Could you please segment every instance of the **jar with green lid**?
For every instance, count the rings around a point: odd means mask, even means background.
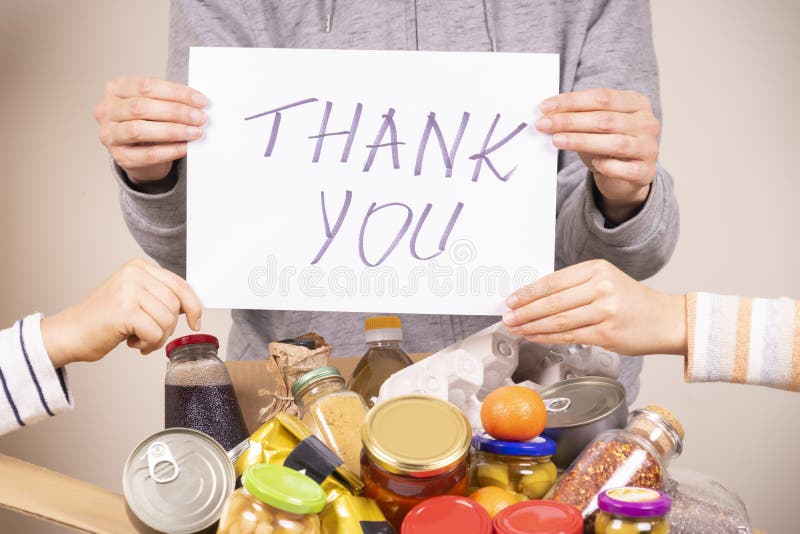
[[[362,430],[363,449],[361,460],[361,475],[365,485],[363,495],[375,500],[388,520],[398,532],[407,513],[422,501],[441,495],[466,495],[469,471],[469,452],[471,440],[471,426],[465,415],[455,406],[449,402],[425,395],[407,395],[381,402],[369,412]]]
[[[542,436],[523,442],[516,442],[497,440],[485,433],[473,437],[472,444],[474,451],[471,466],[470,488],[475,490],[479,487],[494,486],[524,495],[530,499],[540,499],[546,494],[555,482],[557,477],[557,468],[551,460],[556,450],[556,444],[552,439]]]
[[[598,495],[598,506],[599,510],[595,522],[595,534],[669,534],[669,521],[667,517],[671,507],[671,499],[660,491],[651,489],[634,487],[609,489]]]
[[[333,366],[325,366],[302,375],[292,386],[292,394],[299,409],[299,416],[312,432],[343,460],[346,466],[356,474],[360,473],[360,456],[362,447],[361,430],[367,412],[367,408],[362,397],[358,393],[345,389],[345,382],[338,369]]]
[[[317,514],[322,511],[326,503],[326,494],[319,485],[310,478],[290,468],[267,464],[255,464],[248,467],[242,475],[242,487],[234,492],[229,499],[219,523],[217,534],[237,534],[241,533],[266,534],[276,532],[321,534],[321,524]]]

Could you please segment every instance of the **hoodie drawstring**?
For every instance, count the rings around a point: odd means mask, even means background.
[[[485,28],[491,44],[491,48],[492,52],[497,52],[496,37],[494,23],[493,0],[482,0]]]
[[[323,0],[326,14],[326,18],[324,27],[326,33],[331,33],[333,19],[335,8],[335,0]]]

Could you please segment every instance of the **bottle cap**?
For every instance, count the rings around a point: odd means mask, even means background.
[[[472,441],[473,448],[477,450],[500,455],[540,457],[545,457],[552,456],[556,451],[556,444],[554,440],[545,436],[539,436],[530,440],[521,442],[504,441],[495,439],[484,432],[483,434],[475,435]]]
[[[402,341],[402,324],[400,318],[395,316],[378,316],[366,319],[365,324],[365,342],[368,343],[378,341]]]
[[[465,415],[454,405],[446,401],[426,395],[406,395],[383,401],[370,410],[362,427],[362,438],[364,449],[371,460],[385,470],[395,474],[413,477],[431,477],[448,472],[465,459],[469,452],[471,441],[471,426]]]
[[[671,498],[658,490],[634,487],[626,487],[606,490],[598,496],[598,508],[611,514],[621,515],[629,517],[660,517],[669,513],[671,506]]]
[[[512,505],[499,512],[494,519],[495,534],[524,534],[537,533],[560,534],[583,534],[584,521],[580,511],[572,505],[549,500],[531,500]]]
[[[322,511],[327,501],[326,494],[319,484],[306,475],[287,467],[269,464],[253,464],[246,469],[242,476],[242,484],[248,492],[266,504],[287,512],[298,514],[316,514]]]
[[[324,366],[308,372],[302,375],[295,381],[291,387],[291,392],[294,397],[297,397],[298,393],[305,388],[315,382],[326,378],[337,377],[343,380],[339,369],[334,366]]]
[[[166,345],[166,354],[168,358],[172,351],[182,346],[198,344],[209,344],[214,345],[215,348],[219,349],[219,341],[215,336],[206,334],[193,334],[185,336],[173,340]]]
[[[461,534],[492,534],[492,523],[487,511],[475,501],[463,496],[446,495],[429,499],[415,506],[406,516],[402,523],[401,534],[439,534],[443,532],[457,532]]]

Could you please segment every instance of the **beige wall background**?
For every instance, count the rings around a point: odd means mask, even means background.
[[[664,123],[662,161],[673,173],[680,202],[683,232],[672,262],[650,283],[675,293],[693,290],[800,298],[800,208],[800,182],[797,167],[800,115],[797,22],[800,18],[800,3],[776,0],[662,0],[653,4],[655,37],[661,70]],[[104,81],[120,74],[163,76],[166,61],[168,8],[167,1],[109,2],[102,0],[2,0],[0,8],[0,325],[8,326],[20,316],[37,310],[49,314],[81,299],[128,258],[142,254],[122,222],[105,151],[99,143],[91,108],[100,99]],[[671,357],[649,357],[645,367],[642,392],[637,404],[660,403],[677,412],[688,429],[684,455],[672,465],[698,470],[727,481],[747,502],[753,523],[771,533],[797,533],[796,517],[800,428],[800,394],[724,384],[686,385],[682,379],[682,361]],[[68,374],[77,401],[75,411],[0,438],[0,451],[120,491],[122,467],[129,451],[143,438],[162,427],[164,352],[146,358],[122,347],[96,365],[72,365]],[[0,531],[12,533],[61,532],[58,528],[0,511]],[[226,311],[209,311],[204,318],[204,328],[226,340],[230,317]]]

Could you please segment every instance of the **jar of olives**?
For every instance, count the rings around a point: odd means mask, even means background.
[[[551,458],[556,452],[556,442],[549,437],[540,436],[528,441],[514,442],[497,440],[485,433],[473,437],[472,444],[474,451],[471,469],[470,488],[493,486],[525,495],[529,499],[540,499],[547,493],[555,482],[557,477],[557,469]]]
[[[672,503],[668,496],[657,490],[633,487],[606,490],[598,496],[598,506],[599,510],[595,522],[595,534],[669,534],[669,522],[667,518]]]
[[[290,468],[268,464],[253,464],[246,469],[242,476],[243,487],[232,493],[220,519],[217,534],[236,534],[244,532],[291,532],[315,534],[321,534],[321,526],[318,514],[326,505],[326,495],[320,486],[310,478]]]

